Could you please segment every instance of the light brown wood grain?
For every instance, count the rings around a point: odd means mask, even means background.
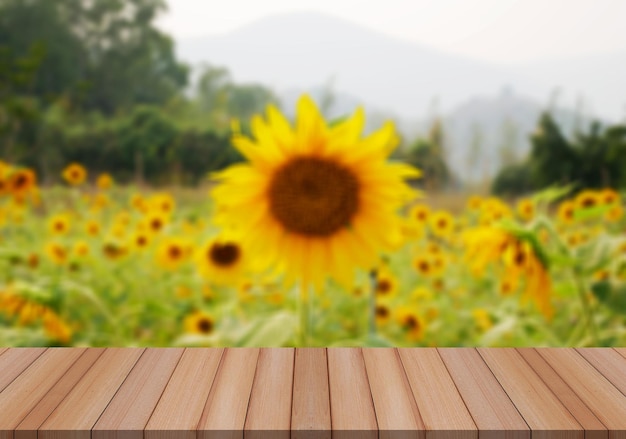
[[[332,438],[354,438],[356,434],[363,438],[378,438],[378,427],[362,351],[358,348],[329,348],[327,351],[328,361],[329,385],[330,395]]]
[[[619,351],[626,351],[622,348],[615,349],[591,348],[580,348],[576,350],[582,356],[599,371],[616,387],[620,390],[622,394],[626,395],[626,359],[620,355]]]
[[[530,439],[530,429],[515,407],[502,387],[476,350],[471,348],[442,348],[438,351],[477,427],[478,427],[480,439],[502,438],[511,439]]]
[[[515,349],[511,348],[477,348],[480,354],[531,429],[533,439],[584,439],[584,430],[567,409]]]
[[[8,348],[0,348],[0,355],[2,355],[6,350],[7,352]]]
[[[87,348],[85,352],[54,385],[36,405],[24,419],[16,428],[14,433],[15,439],[37,439],[37,431],[52,412],[67,395],[95,362],[104,352],[104,349]]]
[[[291,421],[292,439],[331,439],[331,431],[330,398],[328,379],[328,364],[326,348],[297,348],[295,354],[294,380],[293,389],[292,416]]]
[[[617,348],[612,348],[616,351],[622,356],[625,358],[626,358],[626,347],[615,347]]]
[[[362,350],[373,401],[379,432],[380,439],[403,438],[425,438],[425,426],[420,416],[401,362],[397,350],[390,348],[366,348]]]
[[[21,374],[6,387],[0,394],[0,439],[12,439],[14,429],[70,367],[85,351],[84,349],[55,348],[47,350],[40,356]]]
[[[159,400],[171,376],[183,353],[184,348],[150,348],[145,351],[116,394],[92,430],[92,439],[143,439],[143,431]]]
[[[196,435],[196,427],[200,419],[224,351],[224,349],[186,348],[169,381],[158,403],[145,428],[145,439],[194,439]]]
[[[478,438],[477,428],[439,354],[435,348],[405,348],[398,350],[418,409],[427,431],[427,438]]]
[[[258,360],[245,421],[245,437],[249,439],[262,439],[271,433],[272,437],[289,439],[290,435],[293,385],[294,360],[295,348],[267,348],[261,350],[258,355]]]
[[[576,351],[571,349],[541,349],[537,351],[552,367],[557,369],[559,375],[568,385],[586,404],[609,430],[609,437],[626,439],[626,397]],[[621,434],[615,433],[621,430]]]
[[[43,354],[46,348],[29,348],[25,349],[15,348],[10,348],[0,356],[0,371],[3,371],[0,375],[0,391],[7,387],[11,382],[33,363],[39,356]]]
[[[90,439],[92,428],[142,354],[145,349],[115,348],[107,348],[106,350],[41,426],[38,433],[38,439]]]
[[[244,426],[259,354],[259,348],[228,348],[225,352],[216,376],[215,383],[211,391],[198,426],[198,439],[209,438],[241,438]],[[290,379],[293,377],[284,377]]]
[[[536,349],[530,348],[521,348],[517,350],[539,376],[575,418],[585,430],[585,439],[597,439],[608,438],[608,432],[606,427],[596,416],[593,412],[562,377],[555,371],[561,368],[554,369],[539,353]]]

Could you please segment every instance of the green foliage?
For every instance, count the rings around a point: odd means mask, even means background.
[[[401,159],[410,164],[420,169],[423,174],[423,178],[419,179],[426,189],[431,190],[442,189],[451,183],[452,176],[446,162],[444,146],[444,133],[441,124],[437,121],[432,125],[428,138],[419,138],[410,146],[408,151]]]
[[[495,179],[492,188],[493,192],[500,195],[517,195],[534,190],[538,190],[551,186],[572,185],[578,188],[626,187],[626,126],[620,125],[604,127],[596,121],[586,133],[578,132],[572,140],[565,137],[556,123],[549,114],[545,113],[540,118],[537,129],[531,137],[532,147],[528,159],[522,164],[504,168]]]
[[[495,194],[501,196],[512,196],[529,192],[532,190],[531,170],[525,164],[514,164],[503,168],[493,181],[491,190]]]

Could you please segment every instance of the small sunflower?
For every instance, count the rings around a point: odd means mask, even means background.
[[[55,235],[63,235],[68,233],[70,229],[70,218],[66,215],[55,215],[49,220],[48,224],[48,228],[51,233]]]
[[[391,317],[391,311],[389,307],[385,303],[380,303],[375,306],[374,312],[376,324],[378,326],[383,326],[388,323]]]
[[[110,189],[113,185],[114,181],[112,176],[107,173],[103,173],[98,176],[98,177],[96,181],[96,185],[99,189],[104,190]]]
[[[398,283],[394,276],[391,273],[379,272],[376,278],[375,289],[375,293],[378,298],[383,299],[388,299],[396,295],[398,287]]]
[[[177,269],[181,264],[187,260],[191,253],[191,245],[185,240],[180,238],[170,237],[159,244],[156,253],[156,259],[158,264],[163,268],[171,270]]]
[[[236,224],[240,229],[241,239],[252,254],[264,254],[266,266],[280,267],[286,274],[288,283],[300,279],[304,285],[314,284],[318,290],[328,275],[349,287],[353,282],[354,269],[358,267],[368,270],[375,266],[381,250],[392,250],[402,242],[401,222],[397,211],[417,194],[404,182],[404,178],[417,178],[419,174],[417,170],[405,164],[387,162],[388,157],[399,141],[390,122],[380,130],[365,138],[361,137],[364,121],[363,112],[359,110],[352,117],[330,127],[326,124],[312,100],[305,96],[298,103],[295,130],[275,107],[269,105],[267,122],[257,115],[251,123],[255,141],[238,134],[234,138],[234,145],[250,162],[236,165],[215,176],[220,184],[211,192],[217,203],[216,223],[226,227]]]
[[[73,254],[78,257],[84,257],[88,255],[90,251],[90,249],[88,243],[84,241],[77,241],[74,245],[73,250]]]
[[[523,199],[518,202],[517,207],[517,212],[520,218],[525,221],[529,221],[532,220],[535,214],[535,204],[531,200],[527,199]]]
[[[605,215],[605,219],[609,222],[616,222],[620,220],[623,216],[624,214],[624,210],[622,206],[618,205],[613,205],[613,206],[609,208]]]
[[[467,201],[467,205],[466,206],[468,210],[473,211],[478,211],[481,207],[483,201],[481,197],[476,195],[470,196]]]
[[[410,209],[409,218],[416,222],[420,224],[427,224],[430,214],[430,209],[427,205],[419,204]]]
[[[21,169],[14,172],[8,180],[6,190],[10,192],[15,196],[19,197],[31,192],[36,186],[36,174],[32,170],[26,169]]]
[[[413,266],[417,272],[423,276],[427,277],[432,275],[435,270],[431,258],[423,255],[418,255],[413,261]]]
[[[87,176],[87,172],[85,168],[81,165],[77,163],[72,163],[66,167],[63,171],[62,175],[65,181],[69,184],[73,186],[78,186],[85,182]]]
[[[147,248],[151,242],[151,237],[148,233],[139,231],[134,234],[131,239],[131,247],[136,248],[134,249],[141,250]]]
[[[418,341],[423,338],[425,327],[424,321],[414,309],[410,307],[403,306],[397,309],[396,316],[397,321],[401,328],[406,334],[407,338],[411,341]]]
[[[445,211],[439,211],[434,213],[431,217],[430,222],[431,229],[434,235],[440,237],[448,237],[452,232],[454,228],[454,219],[450,213]]]
[[[101,227],[99,222],[94,220],[90,220],[85,223],[85,232],[90,236],[94,236],[94,237],[99,235],[101,230]]]
[[[155,234],[161,232],[166,226],[168,221],[166,216],[159,212],[152,212],[146,216],[144,224],[147,230]]]
[[[232,284],[237,282],[247,270],[245,252],[240,243],[234,240],[229,240],[213,239],[199,249],[196,256],[196,262],[199,272],[209,280],[218,284]]]
[[[605,188],[600,192],[599,196],[600,202],[606,205],[613,205],[614,203],[618,203],[620,200],[620,194],[613,189],[609,188]]]
[[[184,322],[185,331],[192,334],[209,335],[214,331],[215,327],[215,321],[212,316],[208,313],[203,311],[196,311],[185,317]]]
[[[66,263],[69,256],[69,252],[67,248],[60,244],[56,242],[47,243],[44,250],[46,254],[54,263],[58,265],[62,265]]]
[[[560,221],[565,224],[570,224],[574,222],[575,215],[576,205],[573,201],[570,200],[562,202],[559,206],[557,215]]]
[[[577,207],[581,209],[585,209],[592,208],[596,206],[600,203],[601,199],[598,193],[594,191],[590,190],[584,190],[577,195],[574,201]]]

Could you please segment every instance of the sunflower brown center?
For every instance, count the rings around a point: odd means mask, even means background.
[[[213,325],[212,321],[206,318],[201,318],[203,319],[198,320],[197,325],[198,330],[202,333],[209,333],[212,331]]]
[[[410,315],[405,318],[405,325],[407,329],[412,330],[418,330],[420,326],[419,322],[415,316]]]
[[[350,224],[359,207],[359,183],[355,175],[349,170],[338,164],[331,161],[313,157],[303,157],[294,159],[287,163],[274,174],[268,191],[271,212],[275,218],[286,229],[291,232],[313,237],[326,237],[331,235]]]
[[[389,309],[384,306],[380,305],[377,305],[375,309],[375,314],[380,318],[385,318],[389,316]]]
[[[227,243],[223,244],[215,243],[210,248],[208,256],[211,261],[217,265],[227,267],[232,265],[239,260],[240,256],[240,249],[238,245],[231,243]]]
[[[182,257],[183,253],[182,249],[178,246],[174,245],[175,246],[170,246],[168,250],[169,257],[172,259],[178,259]]]
[[[385,295],[391,292],[392,288],[392,285],[390,281],[386,279],[382,279],[377,282],[376,289],[377,292],[382,295]]]

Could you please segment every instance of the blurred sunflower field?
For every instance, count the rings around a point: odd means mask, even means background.
[[[412,189],[419,171],[387,160],[395,141],[390,124],[363,139],[361,111],[337,124],[326,124],[309,100],[299,103],[297,124],[293,128],[276,109],[269,108],[267,121],[259,116],[252,120],[254,139],[236,134],[232,142],[248,161],[214,175],[207,188],[160,190],[117,185],[111,174],[92,175],[79,163],[68,164],[62,174],[64,186],[39,187],[36,173],[15,164],[0,162],[0,345],[147,346],[477,346],[605,346],[626,344],[626,243],[623,195],[610,188],[575,191],[571,188],[552,188],[511,204],[494,197],[471,196],[455,211],[442,210],[430,196]]]

